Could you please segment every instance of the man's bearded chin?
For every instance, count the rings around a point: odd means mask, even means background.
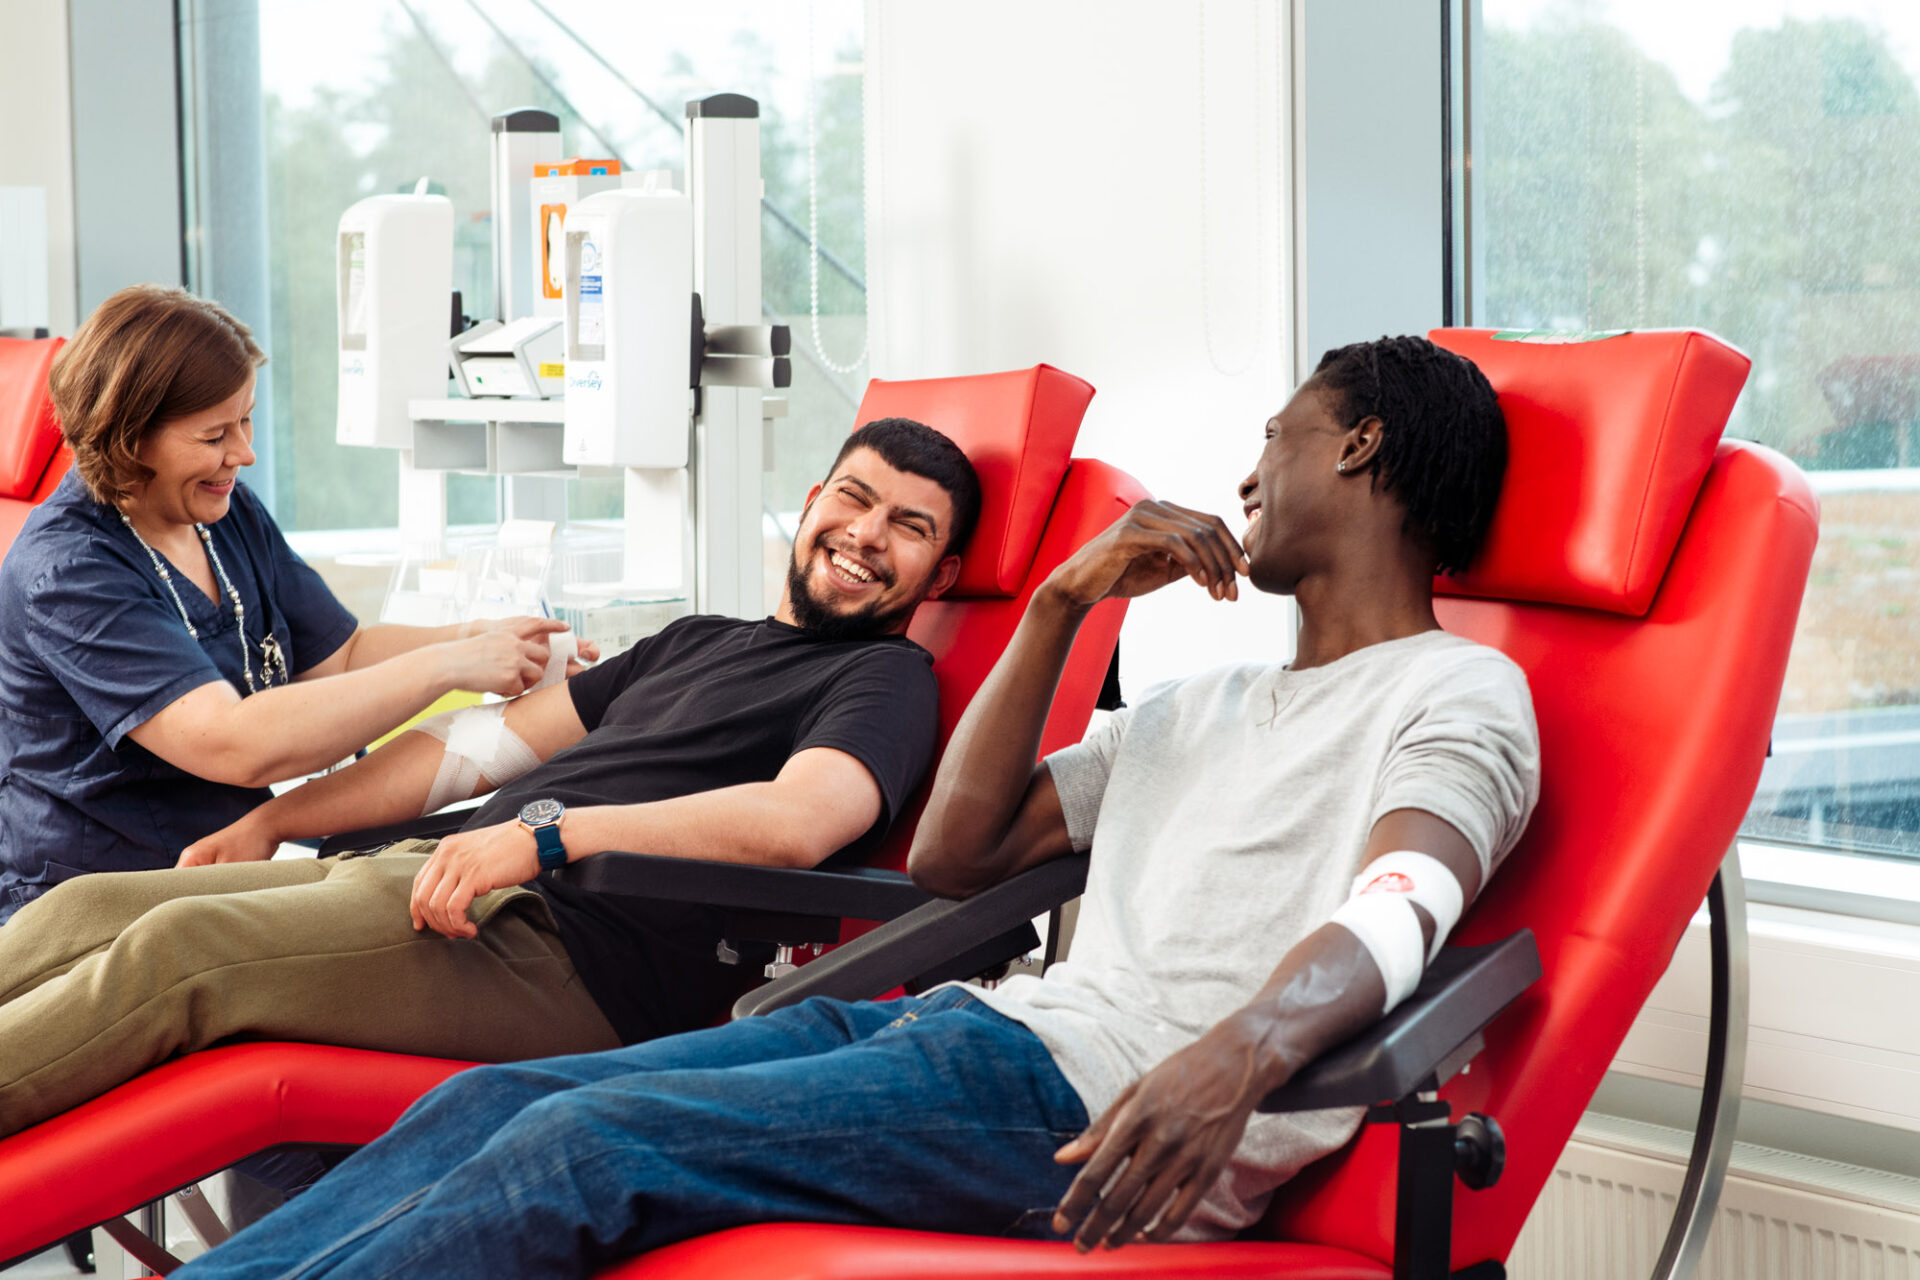
[[[810,577],[804,569],[800,549],[797,544],[791,556],[787,578],[787,592],[791,610],[798,626],[824,640],[834,641],[872,639],[892,632],[898,624],[910,616],[918,604],[918,600],[909,600],[883,612],[880,601],[876,600],[856,611],[842,612],[831,609],[812,594]]]

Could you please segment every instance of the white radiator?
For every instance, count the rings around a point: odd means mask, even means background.
[[[1737,1146],[1698,1280],[1920,1280],[1920,1180],[1742,1143]],[[1658,1257],[1683,1177],[1687,1134],[1636,1122],[1591,1114],[1583,1120],[1530,1217],[1507,1265],[1514,1280],[1646,1280]]]

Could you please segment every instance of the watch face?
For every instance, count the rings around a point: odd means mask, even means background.
[[[557,822],[563,811],[563,806],[556,800],[548,798],[531,801],[519,811],[519,820],[524,824],[531,827],[544,825]]]

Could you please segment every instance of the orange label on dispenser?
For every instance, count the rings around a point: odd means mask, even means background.
[[[540,283],[543,296],[548,299],[560,299],[563,295],[564,272],[563,233],[567,205],[560,203],[540,205],[541,237]]]
[[[574,176],[619,176],[623,172],[621,162],[616,159],[573,158],[557,162],[537,162],[532,169],[534,178]]]

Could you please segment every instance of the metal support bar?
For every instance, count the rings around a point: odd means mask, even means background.
[[[1046,940],[1042,961],[1042,974],[1059,961],[1061,953],[1061,936],[1064,926],[1064,904],[1053,906],[1048,915],[1048,924]]]
[[[124,1218],[114,1217],[101,1224],[101,1228],[129,1255],[155,1274],[164,1276],[181,1266],[182,1261]]]
[[[438,557],[444,545],[447,523],[447,480],[445,471],[415,468],[413,449],[397,450],[399,481],[399,505],[398,518],[402,547]]]
[[[756,356],[709,355],[702,361],[700,385],[704,387],[741,387],[770,389],[791,387],[791,360],[785,356],[762,357]]]
[[[790,327],[784,324],[734,325],[704,324],[703,331],[704,350],[706,355],[774,356],[790,356],[792,349]]]
[[[1400,1123],[1398,1182],[1395,1213],[1394,1280],[1448,1280],[1450,1260],[1456,1126],[1451,1122],[1449,1104],[1424,1097],[1420,1101],[1402,1102],[1394,1108]]]
[[[692,454],[694,481],[691,505],[696,517],[694,602],[700,611],[740,617],[761,616],[765,606],[762,480],[764,434],[760,379],[716,386],[705,361]],[[755,325],[760,320],[762,269],[758,200],[762,191],[758,107],[750,99],[724,94],[688,103],[687,182],[694,214],[694,290],[701,298],[704,328]],[[768,370],[770,385],[784,385]]]
[[[1712,971],[1710,1037],[1703,1090],[1689,1164],[1663,1251],[1654,1269],[1653,1280],[1684,1280],[1694,1273],[1705,1250],[1732,1151],[1742,1088],[1747,1037],[1749,964],[1745,893],[1736,840],[1727,852],[1708,893]]]
[[[232,1232],[207,1200],[200,1185],[195,1183],[175,1193],[174,1200],[181,1208],[191,1230],[206,1248],[211,1249],[231,1238]]]
[[[776,980],[794,971],[797,966],[793,962],[793,946],[781,943],[776,948],[774,959],[764,967],[764,976],[770,980]]]

